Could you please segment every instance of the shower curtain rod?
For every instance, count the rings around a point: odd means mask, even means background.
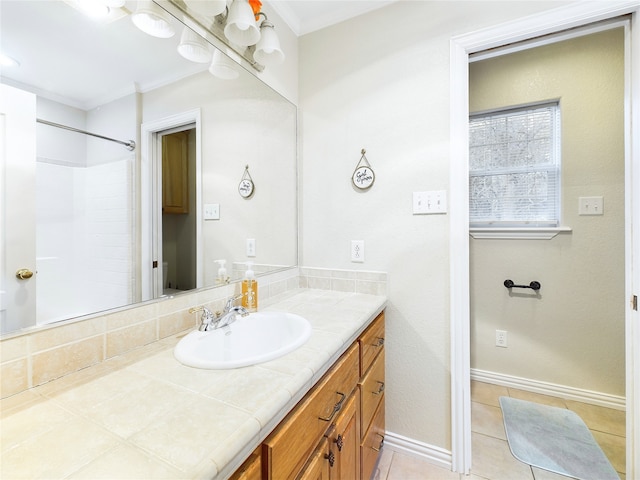
[[[131,140],[127,141],[123,141],[104,136],[97,134],[85,131],[75,128],[41,119],[37,118],[36,121],[43,124],[87,135],[118,143],[124,145],[127,149],[131,151],[135,150],[136,145],[135,141]]]

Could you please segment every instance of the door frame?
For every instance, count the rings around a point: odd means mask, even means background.
[[[450,112],[450,254],[451,406],[452,470],[469,475],[471,467],[470,331],[468,188],[468,115],[469,82],[468,73],[469,55],[475,53],[625,15],[631,14],[630,26],[625,35],[625,296],[629,300],[633,294],[640,295],[640,257],[632,252],[640,252],[640,145],[632,140],[640,137],[640,63],[637,59],[640,48],[639,16],[640,4],[637,0],[627,0],[604,4],[604,2],[575,3],[493,27],[454,37],[450,41],[450,77],[451,81]],[[640,411],[637,406],[640,402],[640,314],[628,301],[625,309],[626,377],[626,472],[627,478],[636,478],[640,473]]]
[[[141,128],[141,233],[141,268],[142,278],[141,289],[142,301],[153,299],[161,295],[162,289],[162,276],[159,268],[147,268],[155,261],[162,266],[162,251],[160,242],[162,219],[161,197],[162,193],[161,176],[161,150],[158,146],[157,138],[163,132],[167,130],[194,124],[196,132],[196,244],[196,288],[202,288],[203,282],[202,208],[202,185],[201,181],[202,153],[201,143],[202,138],[201,117],[201,110],[198,108],[152,121],[142,123]]]

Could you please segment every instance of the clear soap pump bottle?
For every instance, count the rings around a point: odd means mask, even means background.
[[[258,287],[254,272],[252,269],[252,262],[247,262],[247,269],[242,284],[242,297],[241,304],[250,312],[256,312],[258,307]]]
[[[227,275],[227,271],[225,267],[226,260],[222,259],[218,260],[216,260],[213,262],[218,263],[219,267],[217,274],[216,281],[216,285],[220,285],[229,283],[229,279]]]

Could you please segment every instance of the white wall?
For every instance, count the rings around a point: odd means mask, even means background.
[[[449,178],[449,53],[451,37],[562,5],[568,2],[399,2],[360,17],[300,38],[300,126],[302,134],[302,264],[306,266],[389,271],[389,305],[387,311],[387,430],[443,449],[451,449],[450,404],[449,257],[457,252],[449,252],[448,215],[412,216],[412,191],[447,190]],[[368,192],[355,192],[349,180],[359,159],[361,148],[366,148],[368,158],[376,174],[376,182]],[[351,239],[365,240],[365,264],[350,263],[349,250]]]

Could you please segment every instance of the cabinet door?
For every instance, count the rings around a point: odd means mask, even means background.
[[[334,461],[329,470],[331,480],[350,480],[359,478],[360,462],[359,456],[360,452],[359,437],[358,433],[359,429],[359,417],[358,413],[359,397],[359,391],[356,390],[340,414],[330,430],[329,437],[329,451],[334,454]]]
[[[328,446],[328,442],[326,438],[321,441],[321,442],[306,465],[297,478],[297,480],[330,480],[330,470]]]
[[[163,213],[170,214],[184,214],[189,213],[188,165],[188,132],[184,131],[162,136],[162,187]]]

